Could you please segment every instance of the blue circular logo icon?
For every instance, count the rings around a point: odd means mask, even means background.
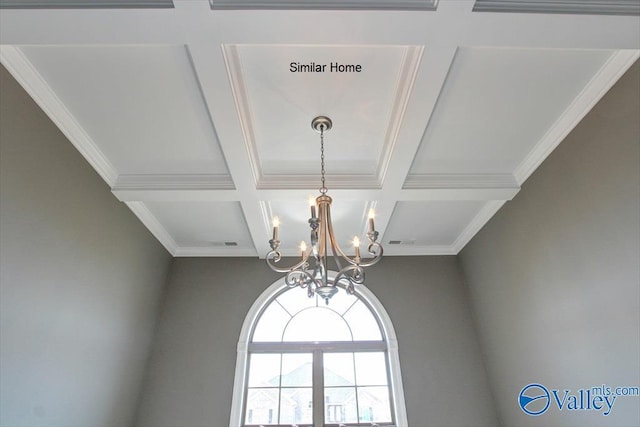
[[[543,385],[537,384],[529,384],[521,390],[518,401],[521,408],[527,415],[536,416],[543,414],[548,408],[550,403],[550,395],[548,390]]]

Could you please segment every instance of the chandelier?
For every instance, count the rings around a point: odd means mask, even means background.
[[[322,115],[313,119],[311,123],[312,128],[320,134],[321,183],[320,194],[316,199],[310,198],[311,216],[308,221],[310,228],[310,249],[304,240],[300,243],[301,258],[299,262],[292,266],[283,268],[277,266],[282,257],[279,251],[280,242],[278,238],[279,222],[277,217],[273,217],[273,235],[269,242],[271,248],[266,257],[267,265],[273,270],[280,273],[286,273],[285,282],[287,286],[305,288],[309,297],[317,294],[328,304],[331,297],[338,292],[338,287],[342,287],[350,294],[355,293],[355,285],[363,285],[365,279],[364,268],[376,264],[381,258],[383,254],[383,248],[377,241],[379,233],[375,230],[373,209],[369,211],[367,237],[369,242],[367,251],[371,258],[363,260],[360,253],[360,239],[356,236],[353,240],[355,255],[351,257],[347,256],[339,246],[335,237],[331,220],[331,197],[327,195],[328,190],[325,184],[324,134],[332,128],[332,120]],[[333,258],[338,271],[335,276],[329,276],[329,249]]]

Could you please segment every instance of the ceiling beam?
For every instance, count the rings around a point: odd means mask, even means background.
[[[472,12],[467,1],[441,1],[436,12],[394,12],[391,22],[388,14],[377,12],[345,11],[338,13],[331,11],[270,11],[266,26],[264,11],[210,11],[207,0],[175,1],[175,9],[43,10],[3,10],[0,16],[0,38],[3,44],[90,45],[105,44],[185,44],[198,41],[212,48],[228,43],[259,43],[268,44],[291,43],[293,36],[298,44],[376,44],[425,45],[429,47],[474,46],[497,47],[599,49],[640,49],[640,29],[637,16],[493,13],[487,12]],[[395,22],[403,22],[391,31],[378,31],[389,26]],[[308,31],[309,28],[321,28],[323,31]]]
[[[247,199],[240,190],[173,189],[175,188],[130,189],[114,188],[113,193],[121,201],[161,202],[172,201],[178,202],[191,201],[225,202],[234,201],[242,201]],[[487,188],[460,187],[409,189],[401,189],[394,193],[392,198],[399,201],[474,200],[511,200],[519,190],[519,186],[510,186]],[[308,196],[316,193],[317,189],[265,189],[252,192],[253,196],[258,200],[307,200]],[[383,189],[330,189],[329,193],[333,199],[338,200],[368,201],[389,199]]]

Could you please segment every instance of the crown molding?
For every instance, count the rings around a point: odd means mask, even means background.
[[[251,125],[253,121],[250,110],[245,86],[241,76],[241,65],[238,53],[235,45],[230,44],[228,45],[224,44],[221,48],[227,73],[229,80],[242,134],[255,185],[259,184],[259,178],[262,174],[259,162],[253,129]]]
[[[126,204],[131,210],[167,250],[172,256],[176,256],[176,253],[179,247],[174,239],[170,234],[151,212],[143,202],[125,202]]]
[[[562,141],[640,56],[640,50],[619,50],[612,53],[610,57],[563,113],[554,123],[514,171],[516,182],[521,185]]]
[[[398,85],[392,106],[390,119],[376,172],[378,184],[382,185],[391,161],[391,160],[406,112],[418,73],[424,50],[424,46],[406,46],[402,63],[398,79]]]
[[[297,175],[293,174],[289,175],[284,174],[272,175],[271,174],[262,176],[256,188],[261,190],[278,189],[318,189],[321,183],[317,175]],[[339,189],[380,189],[381,187],[377,177],[371,174],[359,175],[332,174],[329,180],[330,190]]]
[[[226,174],[122,174],[118,176],[112,189],[113,191],[136,190],[161,190],[231,190],[235,189],[230,176]]]
[[[456,239],[452,245],[452,248],[455,254],[458,254],[466,245],[486,224],[498,211],[506,202],[506,200],[492,200],[487,202],[467,225]]]
[[[384,256],[416,256],[439,255],[455,255],[458,254],[453,245],[424,245],[410,244],[390,245],[383,241],[384,251]]]
[[[240,247],[230,247],[226,246],[220,247],[215,246],[205,247],[193,247],[183,246],[181,247],[177,247],[173,255],[176,257],[253,257],[257,256],[256,250],[254,248]]]
[[[454,189],[459,188],[482,189],[496,188],[505,189],[520,189],[515,177],[511,174],[409,174],[406,179],[402,189]]]
[[[230,176],[225,174],[124,174],[118,176],[110,191],[121,201],[126,202],[140,201],[145,202],[153,201],[162,202],[171,201],[175,202],[184,201],[237,201],[239,197]]]
[[[21,50],[17,47],[5,45],[0,45],[0,61],[33,99],[97,172],[109,186],[113,186],[118,175],[115,168],[84,129],[80,125],[42,76],[38,72]]]

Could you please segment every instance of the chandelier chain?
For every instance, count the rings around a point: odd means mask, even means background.
[[[325,182],[325,166],[324,143],[324,124],[320,125],[320,131],[321,153],[321,178],[322,186],[320,190],[321,195],[322,194],[326,194],[328,190],[326,187]]]

